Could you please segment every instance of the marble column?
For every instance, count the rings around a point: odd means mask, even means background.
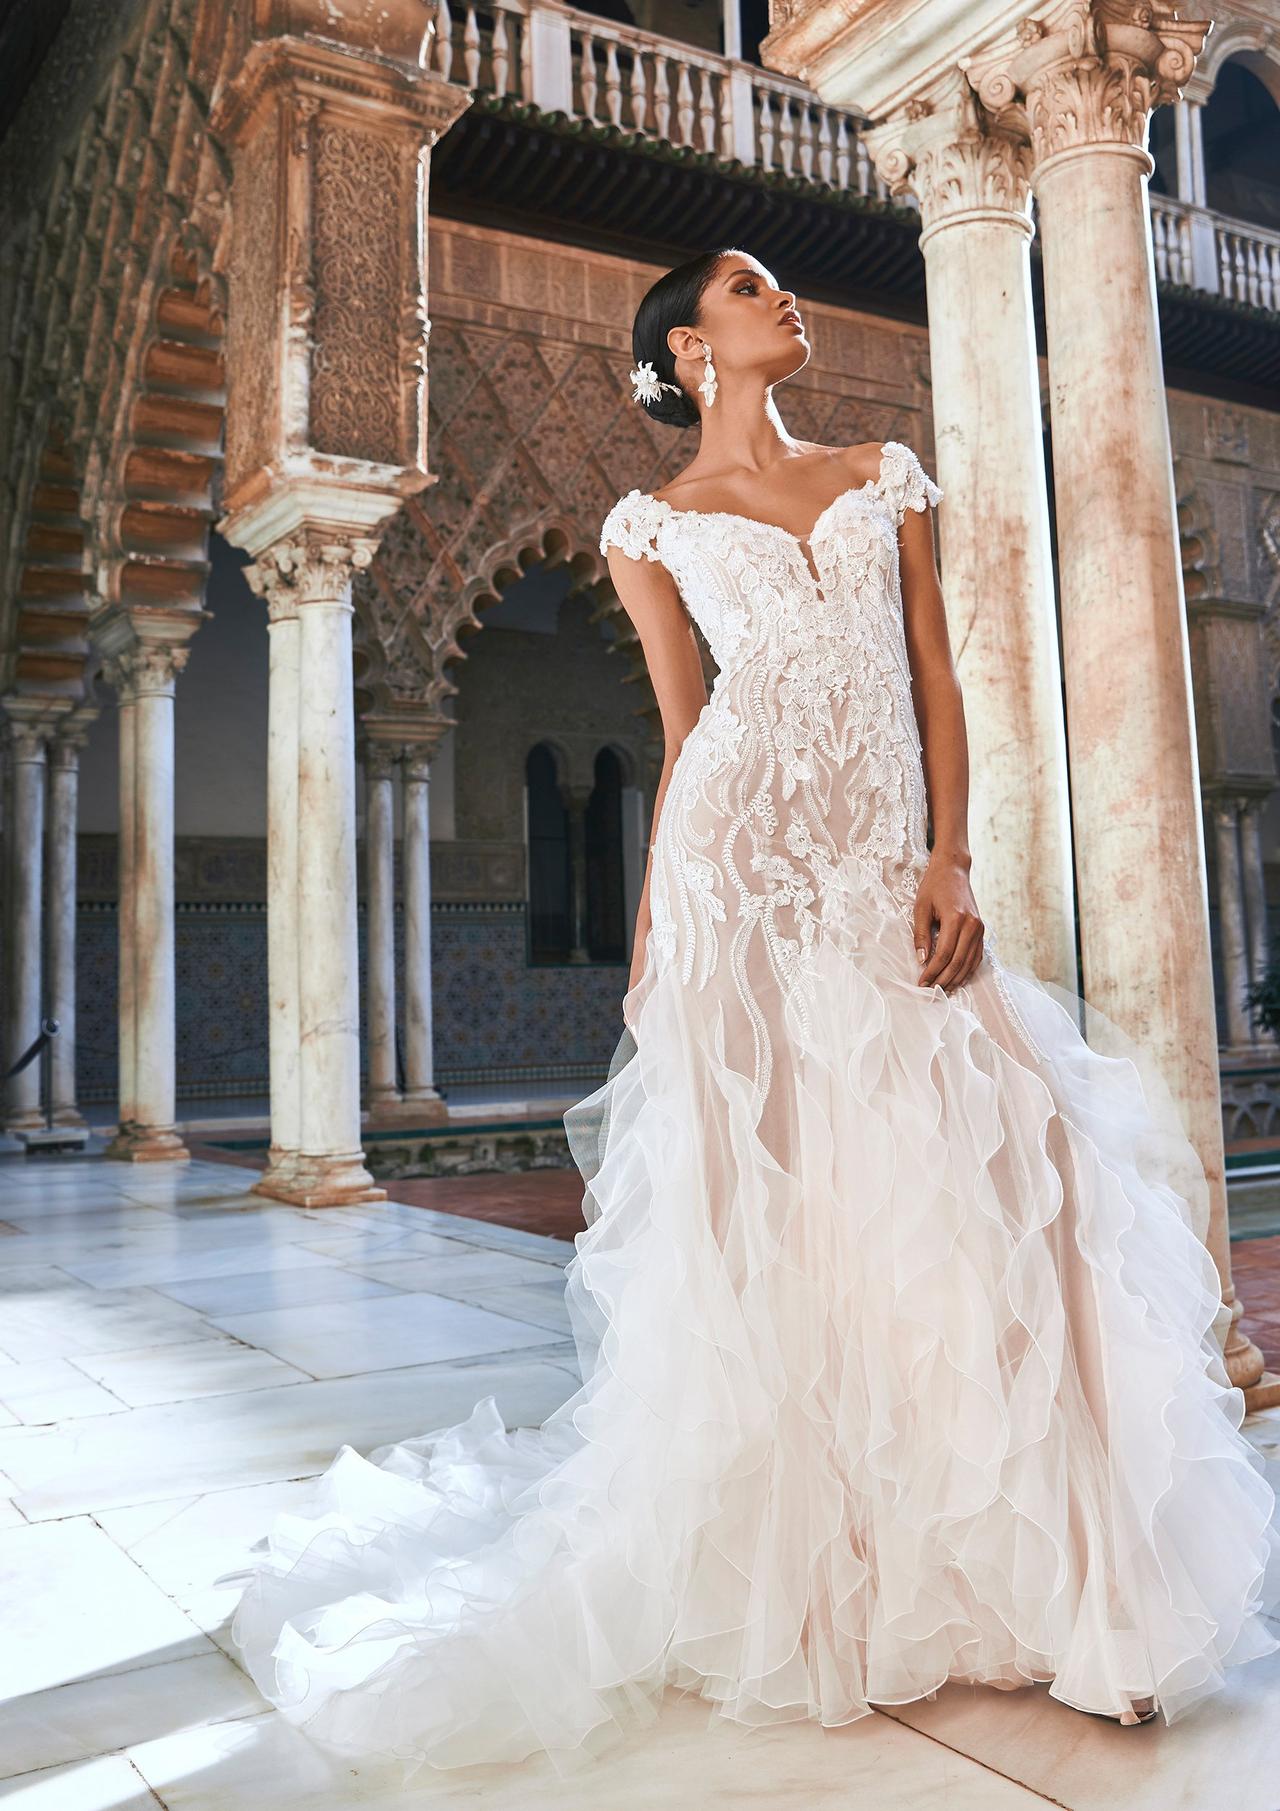
[[[1052,410],[1062,630],[1085,996],[1149,1053],[1170,1089],[1206,1174],[1211,1204],[1207,1238],[1232,1316],[1223,1358],[1252,1408],[1280,1400],[1280,1379],[1265,1375],[1261,1353],[1242,1336],[1231,1274],[1217,1032],[1210,952],[1206,864],[1185,606],[1165,387],[1161,356],[1147,180],[1155,165],[1145,145],[1150,107],[1174,100],[1193,69],[1209,26],[1168,13],[1142,13],[1120,27],[1097,6],[1077,5],[1025,24],[1014,42],[965,63],[980,99],[1028,132],[1042,237],[1046,328]]]
[[[1261,983],[1270,967],[1271,943],[1268,918],[1264,856],[1261,833],[1261,822],[1267,803],[1267,799],[1254,796],[1244,801],[1240,819],[1242,865],[1248,932],[1250,977],[1255,984]],[[1274,1043],[1274,1036],[1266,1036],[1255,1029],[1252,1033],[1256,1041]]]
[[[1249,979],[1248,943],[1239,849],[1239,801],[1230,797],[1216,797],[1210,802],[1215,835],[1220,950],[1228,1044],[1237,1052],[1248,1047],[1252,1040],[1251,1025],[1245,997]]]
[[[269,598],[268,631],[267,920],[269,1079],[271,1131],[267,1167],[253,1191],[273,1199],[281,1192],[287,1200],[295,1183],[301,1146],[300,1049],[300,956],[298,930],[299,621],[296,596],[289,587],[275,587]]]
[[[47,942],[48,1012],[60,1027],[51,1047],[51,1118],[56,1126],[82,1127],[85,1123],[78,1109],[76,1089],[76,968],[78,779],[80,755],[88,732],[88,717],[81,715],[61,727],[52,745],[48,792],[46,938]]]
[[[43,1008],[43,959],[42,942],[43,856],[49,723],[38,717],[20,713],[20,703],[9,705],[9,755],[12,768],[12,818],[6,829],[11,846],[10,893],[13,958],[9,968],[11,994],[7,1004],[6,1070],[16,1063],[39,1034]],[[42,1063],[38,1058],[8,1082],[5,1125],[10,1135],[39,1129],[44,1123],[41,1102]]]
[[[366,1168],[361,1143],[355,776],[351,583],[353,572],[370,564],[377,540],[339,522],[297,522],[287,536],[260,544],[259,538],[272,516],[269,502],[261,524],[251,519],[223,524],[235,543],[261,549],[245,576],[268,599],[274,619],[297,618],[296,727],[296,885],[274,934],[288,975],[284,938],[291,931],[298,968],[298,1155],[292,1169],[258,1185],[261,1192],[310,1208],[385,1199]],[[278,803],[287,797],[287,781],[278,776],[271,797]],[[293,1127],[273,1125],[272,1144],[283,1144]],[[283,733],[273,752],[286,766],[290,755]],[[279,916],[283,899],[278,887],[272,899]],[[279,1097],[291,1111],[292,1087]],[[285,676],[273,661],[272,684]],[[282,1014],[278,1036],[287,1034]]]
[[[950,638],[964,695],[970,757],[969,823],[974,893],[1003,955],[1074,991],[1077,987],[1068,779],[1030,269],[1030,154],[1025,142],[988,119],[961,72],[953,71],[890,120],[861,135],[892,195],[914,190],[920,205],[928,303],[930,377],[937,476],[945,494],[940,511],[941,570]]]
[[[447,1118],[445,1104],[434,1085],[431,956],[431,899],[430,876],[429,753],[419,748],[406,751],[403,768],[403,877],[405,960],[405,1101],[418,1119]]]
[[[372,1116],[399,1103],[396,1069],[396,1013],[394,916],[394,754],[385,744],[368,743],[364,757],[366,796],[365,823],[366,915],[366,1046],[369,1108]]]
[[[120,773],[120,1045],[121,1067],[119,1127],[106,1155],[132,1162],[185,1161],[190,1157],[176,1128],[176,1002],[174,856],[174,707],[176,678],[188,659],[187,641],[195,624],[177,625],[174,635],[152,640],[122,616],[105,642],[107,676],[121,700]]]

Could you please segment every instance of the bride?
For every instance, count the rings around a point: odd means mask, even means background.
[[[446,1767],[546,1753],[562,1773],[654,1715],[666,1686],[700,1693],[717,1714],[751,1726],[804,1717],[834,1726],[964,1681],[1047,1691],[1083,1713],[1171,1722],[1223,1685],[1225,1669],[1280,1648],[1261,1616],[1275,1599],[1276,1507],[1219,1352],[1220,1284],[1204,1245],[1206,1179],[1151,1059],[1075,995],[999,959],[970,887],[965,723],[935,563],[930,507],[942,494],[903,442],[826,447],[788,433],[773,394],[810,354],[796,299],[751,255],[721,247],[666,274],[644,297],[634,323],[633,399],[657,421],[700,430],[695,457],[658,492],[631,491],[608,512],[600,547],[647,658],[667,741],[621,1038],[607,1081],[563,1116],[586,1196],[566,1285],[583,1385],[540,1429],[508,1432],[492,1396],[465,1421],[362,1455],[343,1446],[303,1514],[281,1517],[257,1553],[232,1631],[258,1687],[330,1748]],[[719,666],[708,698],[693,622]]]

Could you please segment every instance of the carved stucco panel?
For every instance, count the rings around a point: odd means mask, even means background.
[[[226,432],[227,486],[233,488],[275,457],[280,406],[278,362],[274,351],[279,318],[279,250],[281,194],[281,149],[276,131],[268,130],[256,135],[236,151],[238,204],[233,213],[234,305],[227,314],[227,351],[229,398]]]
[[[400,461],[399,406],[402,380],[399,335],[404,250],[401,227],[403,166],[395,145],[383,136],[333,121],[320,121],[312,133],[313,243],[315,300],[313,360],[310,395],[310,437],[317,451],[392,465]]]

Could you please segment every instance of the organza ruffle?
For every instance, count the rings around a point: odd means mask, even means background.
[[[1226,1668],[1280,1648],[1260,1613],[1280,1600],[1280,1545],[1273,1489],[1251,1444],[1215,1338],[1226,1315],[1203,1236],[1208,1189],[1161,1077],[1118,1028],[1077,998],[987,954],[973,982],[951,994],[919,988],[909,919],[852,863],[830,891],[803,985],[759,1000],[773,1045],[767,1097],[736,1066],[723,988],[692,986],[652,959],[625,1002],[626,1027],[607,1081],[564,1116],[587,1195],[566,1286],[584,1382],[540,1429],[507,1432],[491,1396],[464,1422],[362,1456],[344,1446],[303,1513],[276,1522],[244,1593],[232,1632],[261,1691],[333,1749],[447,1767],[546,1753],[564,1774],[655,1714],[664,1686],[700,1692],[715,1713],[751,1725],[802,1717],[834,1725],[935,1692],[949,1678],[1018,1687],[1036,1681],[1076,1708],[1113,1714],[1150,1695],[1170,1723],[1222,1684]]]

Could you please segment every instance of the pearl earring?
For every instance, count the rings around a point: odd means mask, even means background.
[[[698,388],[705,401],[709,408],[714,402],[717,391],[717,380],[710,346],[704,342],[704,376]]]

